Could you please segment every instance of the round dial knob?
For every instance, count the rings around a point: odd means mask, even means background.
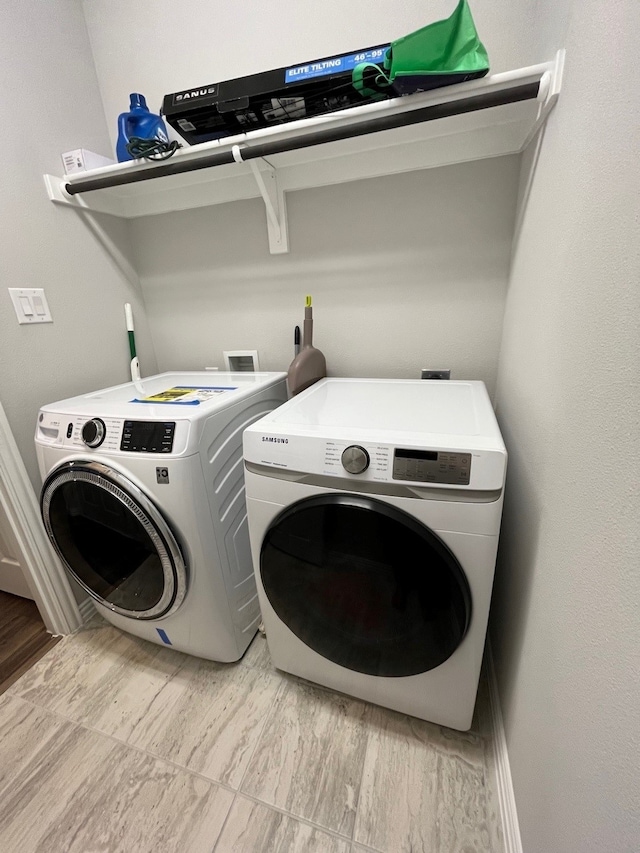
[[[362,447],[357,445],[353,445],[346,448],[343,452],[341,458],[343,467],[351,474],[358,474],[362,473],[369,467],[370,459],[368,452]]]
[[[82,439],[85,444],[92,448],[98,447],[104,440],[106,434],[105,423],[100,419],[94,418],[84,423],[82,430]]]

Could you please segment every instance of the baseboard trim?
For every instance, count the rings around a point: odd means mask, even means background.
[[[85,625],[96,615],[97,611],[91,598],[88,597],[78,604],[78,606],[82,620],[82,624]]]
[[[503,831],[505,853],[523,853],[522,845],[513,786],[502,714],[491,647],[488,642],[489,686],[497,783],[499,808]]]

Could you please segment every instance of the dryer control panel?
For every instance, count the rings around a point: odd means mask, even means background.
[[[364,479],[371,479],[377,481],[388,481],[393,480],[406,482],[444,484],[461,486],[470,484],[472,454],[468,452],[401,448],[375,444],[369,445],[352,444],[348,445],[344,442],[328,441],[325,446],[324,467],[323,473],[342,473],[340,469]]]
[[[462,485],[468,485],[470,481],[471,454],[425,450],[405,449],[395,449],[393,463],[393,479],[397,480]]]
[[[293,434],[266,428],[259,422],[246,428],[243,434],[243,454],[246,463],[306,475],[337,478],[355,482],[430,487],[446,489],[495,490],[503,487],[506,464],[506,452],[501,448],[429,444],[421,446],[407,442],[394,444],[376,440],[355,432],[348,438],[322,438],[313,434]]]

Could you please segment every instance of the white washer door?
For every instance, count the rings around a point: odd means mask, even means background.
[[[321,656],[355,672],[384,677],[412,676],[432,670],[450,657],[462,643],[471,622],[471,592],[465,573],[450,549],[434,532],[409,514],[385,502],[361,495],[332,493],[304,499],[286,508],[268,527],[261,546],[260,575],[265,594],[280,620],[302,641]]]
[[[178,543],[166,520],[148,497],[125,476],[106,465],[93,461],[74,461],[62,465],[50,474],[44,483],[41,495],[41,512],[48,536],[72,576],[93,598],[116,613],[138,619],[152,619],[167,616],[178,608],[186,593],[186,566]]]

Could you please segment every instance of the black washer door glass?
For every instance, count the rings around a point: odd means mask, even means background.
[[[270,525],[261,548],[261,578],[267,596],[277,615],[305,644],[329,660],[353,671],[380,676],[410,676],[433,669],[449,658],[464,639],[471,617],[471,597],[468,582],[455,556],[435,534],[403,511],[377,500],[354,495],[329,495],[300,501],[286,510]]]
[[[79,582],[98,598],[121,609],[136,612],[151,610],[158,605],[164,593],[165,579],[161,559],[148,533],[133,512],[111,493],[91,482],[70,480],[61,484],[53,491],[49,506],[49,521],[56,546]]]

